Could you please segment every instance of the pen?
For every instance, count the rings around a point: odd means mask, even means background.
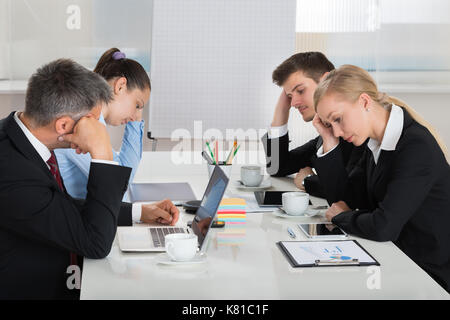
[[[360,263],[358,259],[340,260],[336,260],[332,259],[330,260],[315,260],[315,264],[318,265],[360,265]]]
[[[296,236],[292,229],[289,227],[287,227],[287,231],[288,231],[290,237],[292,238],[296,238]]]
[[[205,151],[202,151],[202,155],[204,159],[209,163],[207,164],[213,165],[213,160],[209,157]]]

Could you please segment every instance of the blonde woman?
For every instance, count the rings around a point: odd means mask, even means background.
[[[448,291],[450,290],[450,233],[448,227],[450,223],[450,168],[445,157],[444,148],[426,126],[424,121],[406,105],[396,105],[399,101],[379,92],[375,82],[365,70],[351,65],[345,65],[330,73],[318,86],[314,95],[314,101],[317,114],[312,122],[323,139],[323,146],[318,152],[317,170],[320,179],[324,178],[327,183],[325,187],[328,200],[332,205],[326,213],[327,219],[351,234],[377,241],[392,241]],[[361,145],[368,140],[365,152],[356,168],[349,175],[345,170],[339,137],[357,146]],[[345,189],[341,198],[336,197],[341,188]]]

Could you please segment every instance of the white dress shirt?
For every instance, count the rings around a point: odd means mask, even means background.
[[[403,109],[393,104],[388,121],[381,143],[373,139],[369,139],[367,146],[372,151],[375,163],[376,165],[379,158],[381,150],[390,151],[395,150],[403,129],[404,122],[404,118]]]
[[[46,164],[50,171],[50,167],[47,163],[51,156],[51,153],[49,149],[32,134],[19,118],[19,112],[15,112],[14,117],[14,118],[16,122],[24,133],[27,138],[37,152],[41,157]]]
[[[269,139],[273,139],[281,137],[287,134],[288,132],[288,124],[285,124],[281,126],[273,126],[268,129],[268,137]]]

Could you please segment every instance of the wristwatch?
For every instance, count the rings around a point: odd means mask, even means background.
[[[305,189],[305,180],[309,177],[313,176],[313,174],[310,174],[308,175],[304,178],[302,182],[302,185]]]

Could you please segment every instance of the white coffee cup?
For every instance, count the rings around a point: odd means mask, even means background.
[[[198,240],[195,234],[176,233],[172,234],[165,235],[165,247],[167,255],[174,261],[183,262],[192,260],[196,254],[198,246]]]
[[[260,166],[252,165],[241,166],[241,180],[244,185],[250,187],[256,187],[260,185],[262,181],[264,176],[262,172],[262,170]]]
[[[282,194],[282,207],[285,212],[289,215],[301,215],[307,210],[309,203],[309,194],[302,192],[286,192]]]

